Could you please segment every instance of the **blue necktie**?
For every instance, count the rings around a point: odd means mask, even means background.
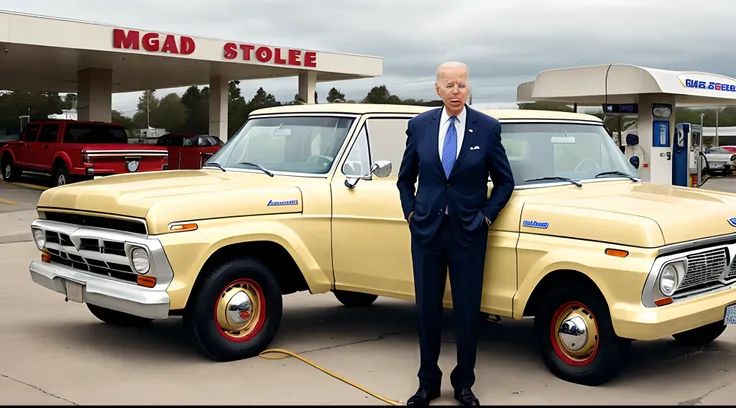
[[[454,122],[456,118],[454,115],[449,118],[450,123],[444,141],[442,157],[442,161],[446,176],[448,179],[456,160],[457,144],[457,134]]]

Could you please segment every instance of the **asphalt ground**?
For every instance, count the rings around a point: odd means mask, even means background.
[[[142,330],[107,326],[92,316],[84,305],[63,302],[63,296],[32,283],[28,274],[28,262],[40,256],[28,233],[28,224],[35,216],[34,208],[41,189],[0,182],[0,319],[0,404],[171,404],[308,405],[321,404],[382,405],[386,404],[296,359],[268,360],[260,358],[217,364],[198,355],[186,341],[179,317],[157,322]],[[728,405],[736,402],[736,329],[730,328],[715,342],[706,348],[690,348],[676,345],[670,338],[634,343],[626,368],[616,380],[600,387],[586,387],[564,382],[551,375],[540,361],[534,341],[532,320],[483,324],[479,339],[475,392],[483,405],[507,404],[532,405],[588,404],[592,405],[627,404]],[[381,298],[370,309],[351,309],[341,306],[331,294],[315,295],[301,293],[285,296],[283,322],[272,347],[290,350],[337,374],[388,399],[405,401],[416,390],[419,355],[413,303]],[[443,323],[445,330],[440,366],[445,374],[442,398],[434,403],[454,405],[448,375],[454,366],[455,352],[452,311],[446,311]],[[712,178],[702,188],[736,192],[736,178]]]

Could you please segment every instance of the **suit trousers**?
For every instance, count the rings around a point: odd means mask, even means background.
[[[459,245],[449,217],[445,214],[436,234],[428,244],[422,244],[413,238],[411,243],[420,344],[420,368],[418,373],[420,388],[440,388],[442,373],[438,365],[441,344],[442,328],[443,302],[448,266],[454,314],[457,352],[457,364],[450,376],[451,383],[454,389],[471,388],[475,381],[474,369],[476,360],[477,328],[481,318],[480,308],[488,232],[487,228],[482,227],[471,233],[473,237],[468,247]]]

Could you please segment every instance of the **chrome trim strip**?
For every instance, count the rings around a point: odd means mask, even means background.
[[[85,153],[90,157],[95,156],[164,156],[168,156],[168,151],[160,150],[87,150],[82,152]]]

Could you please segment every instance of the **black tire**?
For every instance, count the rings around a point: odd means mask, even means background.
[[[0,162],[0,171],[2,175],[4,181],[9,182],[16,181],[19,177],[19,170],[17,166],[15,166],[13,160],[9,156],[5,156]]]
[[[56,167],[53,173],[53,178],[52,183],[54,187],[67,184],[71,182],[69,173],[65,166],[66,165],[60,165]],[[64,182],[60,184],[60,179],[63,177]]]
[[[535,329],[540,348],[541,357],[546,367],[559,378],[574,383],[592,386],[601,385],[616,377],[623,367],[630,348],[631,340],[621,338],[616,335],[611,321],[609,310],[604,298],[595,288],[588,285],[574,285],[565,287],[555,287],[549,290],[539,304],[535,318]],[[558,315],[577,306],[576,314],[585,322],[592,325],[597,332],[597,345],[593,347],[586,359],[575,360],[565,352],[565,348],[555,338],[556,319],[563,320]]]
[[[153,321],[153,319],[137,316],[118,311],[113,310],[92,304],[86,303],[87,306],[91,313],[100,320],[107,324],[125,327],[141,327],[147,325]]]
[[[672,336],[678,344],[697,347],[706,345],[717,339],[726,329],[727,326],[720,321],[718,321],[713,323],[683,332],[675,334]]]
[[[333,292],[338,301],[347,307],[365,307],[369,306],[374,303],[378,296],[374,294],[370,294],[355,292],[335,290]]]
[[[254,257],[228,260],[208,270],[201,271],[205,274],[197,292],[193,293],[183,318],[186,331],[197,349],[207,357],[216,361],[229,361],[248,358],[256,356],[268,346],[274,338],[281,322],[283,310],[283,302],[280,286],[274,275],[264,263]],[[244,293],[257,307],[248,312],[243,312],[235,318],[249,319],[255,316],[249,329],[235,336],[226,333],[216,317],[219,300],[231,298],[237,291]],[[247,290],[232,289],[226,293],[225,290],[238,283],[248,285]]]

